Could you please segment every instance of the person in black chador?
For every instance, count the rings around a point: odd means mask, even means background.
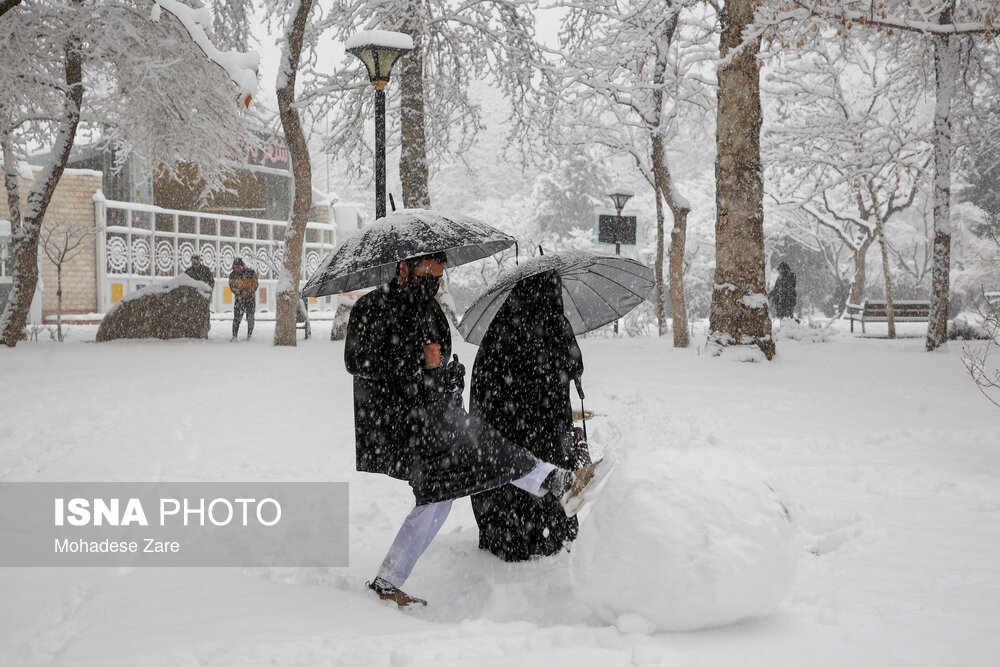
[[[511,441],[528,443],[527,448],[539,459],[564,468],[575,468],[580,462],[574,440],[570,399],[570,381],[581,378],[583,370],[582,356],[569,323],[563,313],[561,280],[554,270],[520,281],[492,321],[475,360],[471,383],[470,412],[490,425]],[[526,560],[532,556],[553,555],[577,536],[577,517],[568,517],[557,500],[549,496],[535,497],[509,484],[471,497],[480,533],[479,546],[506,561]]]
[[[447,320],[434,298],[444,267],[445,255],[427,255],[399,262],[396,279],[360,298],[351,311],[345,345],[345,364],[354,379],[356,462],[359,471],[381,473],[409,481],[417,504],[404,521],[375,578],[368,586],[381,598],[404,606],[425,601],[408,595],[400,589],[424,550],[428,547],[447,516],[454,499],[512,483],[539,497],[550,493],[573,507],[598,480],[593,463],[573,472],[539,460],[528,451],[513,444],[466,413],[460,402],[465,370],[456,359],[443,366],[441,361],[451,355],[451,338]]]
[[[775,307],[776,316],[780,319],[793,317],[793,312],[796,301],[796,280],[795,275],[790,269],[789,265],[785,262],[781,262],[778,267],[779,276],[776,280],[769,296]]]

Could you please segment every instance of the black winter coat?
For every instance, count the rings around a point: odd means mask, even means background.
[[[392,282],[360,298],[351,311],[345,345],[345,365],[354,378],[354,398],[356,449],[356,466],[359,471],[381,473],[409,481],[418,505],[457,498],[499,486],[526,474],[538,463],[531,455],[509,443],[468,415],[461,405],[460,386],[456,397],[455,369],[424,370],[423,345],[428,341],[440,344],[443,361],[451,357],[451,336],[447,320],[437,301],[418,302],[415,292]]]
[[[786,268],[779,276],[775,282],[770,295],[771,299],[775,306],[776,316],[780,318],[787,317],[793,317],[793,312],[796,301],[796,280],[795,275],[790,269]]]
[[[212,270],[203,265],[198,265],[197,267],[193,266],[188,267],[185,271],[186,274],[193,279],[207,283],[209,286],[214,288],[214,276]]]
[[[495,428],[508,439],[524,444],[538,458],[564,468],[577,468],[576,451],[572,444],[572,412],[570,400],[570,382],[583,373],[582,356],[570,326],[563,313],[560,279],[555,272],[547,272],[520,282],[493,320],[477,355],[472,375],[470,412]],[[524,560],[534,555],[552,555],[577,536],[577,518],[567,518],[557,499],[549,495],[537,498],[511,485],[473,496],[472,503],[480,531],[480,546],[507,561]]]

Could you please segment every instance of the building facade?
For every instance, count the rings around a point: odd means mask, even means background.
[[[273,311],[290,199],[290,173],[275,166],[249,165],[235,177],[258,188],[257,195],[228,194],[229,202],[211,196],[203,208],[168,208],[160,203],[194,201],[181,184],[160,193],[155,179],[139,163],[127,164],[117,173],[106,169],[80,168],[98,158],[86,155],[64,171],[45,216],[46,224],[64,223],[95,230],[90,244],[62,269],[63,314],[103,314],[127,293],[178,275],[190,266],[192,254],[200,254],[202,263],[213,271],[216,278],[211,307],[214,312],[232,311],[233,299],[226,280],[237,256],[257,271],[260,281],[257,303],[258,312]],[[358,215],[350,206],[335,212],[333,205],[326,201],[314,206],[303,244],[303,279],[309,276],[337,243],[336,219]],[[11,279],[9,212],[4,198],[0,198],[0,289],[0,302],[5,302]],[[56,313],[56,266],[39,251],[41,310],[43,318]],[[335,310],[337,304],[334,296],[311,300],[310,309]],[[21,179],[22,207],[33,181]],[[282,156],[276,147],[271,157],[257,156],[257,162]],[[284,211],[284,215],[273,219],[266,216]]]

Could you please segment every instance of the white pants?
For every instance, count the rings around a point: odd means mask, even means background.
[[[438,502],[415,506],[404,521],[395,538],[378,572],[378,576],[397,587],[401,587],[410,574],[417,561],[435,537],[449,514],[453,500]],[[549,463],[540,462],[526,475],[510,483],[540,498],[549,492],[541,486],[546,477],[557,467]]]

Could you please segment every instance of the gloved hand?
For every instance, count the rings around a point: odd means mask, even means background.
[[[453,393],[461,394],[465,386],[465,366],[460,363],[458,355],[454,354],[452,359],[444,368],[443,378],[448,390]]]

